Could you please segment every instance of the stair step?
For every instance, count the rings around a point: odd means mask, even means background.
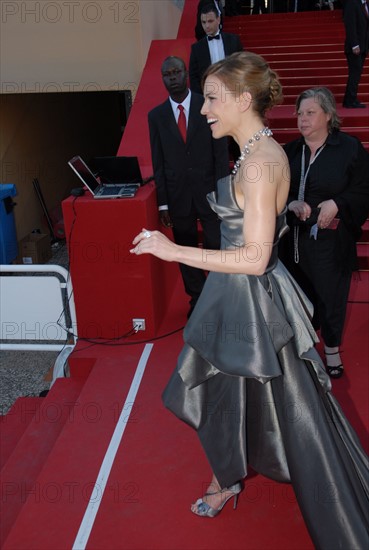
[[[69,356],[68,361],[70,371],[70,375],[74,380],[78,379],[84,381],[82,380],[87,380],[95,363],[95,358],[81,357],[76,353]],[[76,352],[80,351],[77,347]]]
[[[97,496],[101,495],[101,487],[94,486],[108,446],[127,396],[143,346],[135,346],[122,350],[118,344],[115,349],[102,350],[103,359],[97,359],[89,376],[78,395],[78,402],[69,408],[69,416],[60,434],[33,483],[37,496],[32,495],[24,502],[8,535],[2,548],[6,550],[29,547],[27,543],[30,525],[37,536],[37,550],[48,550],[55,547],[57,541],[57,548],[71,548],[84,512],[91,495],[95,491]],[[127,422],[140,422],[149,411],[133,411],[131,402],[127,407]],[[19,489],[11,502],[17,506],[22,495]],[[52,544],[50,540],[50,529],[55,535]],[[61,406],[59,399],[54,399],[55,406]],[[45,524],[50,526],[47,532],[44,528]],[[14,475],[13,479],[23,479]]]
[[[43,398],[37,397],[22,397],[17,399],[7,413],[7,414],[0,417],[0,438],[1,442],[0,449],[0,471],[8,459],[26,429],[31,421],[38,412],[39,408],[43,402]]]
[[[369,301],[369,270],[356,272],[353,273],[348,301],[359,303],[357,302],[368,303]]]
[[[254,45],[265,46],[269,47],[273,46],[279,47],[287,45],[299,47],[308,45],[312,43],[312,36],[317,38],[313,40],[315,45],[323,45],[336,46],[344,43],[345,33],[343,25],[337,25],[326,29],[326,32],[322,27],[317,27],[316,32],[311,29],[307,30],[303,25],[297,25],[292,29],[288,29],[280,26],[269,29],[265,33],[263,28],[257,28],[256,25],[251,33],[250,28],[244,26],[237,31],[228,31],[237,33],[245,43],[246,46]]]
[[[269,112],[268,117],[270,121],[270,126],[276,128],[296,128],[296,117],[294,105],[281,105],[275,107]],[[368,123],[368,105],[366,109],[345,109],[338,105],[338,114],[343,120],[343,126],[346,128],[350,128],[358,126],[361,128],[367,127]]]
[[[308,67],[302,68],[296,64],[294,67],[286,68],[278,68],[278,74],[282,80],[285,77],[302,78],[317,77],[322,76],[328,79],[332,74],[336,79],[339,78],[347,79],[347,65],[338,66],[320,67]]]
[[[242,33],[242,30],[250,36],[255,36],[257,32],[264,29],[267,35],[273,34],[277,34],[281,27],[281,22],[272,21],[274,22],[258,21],[254,20],[255,24],[251,25],[238,26],[238,27]],[[334,36],[334,32],[338,29],[340,32],[344,32],[344,26],[342,21],[333,20],[330,25],[318,20],[313,22],[314,28],[314,37],[316,31],[318,35],[324,36],[324,33]],[[301,34],[308,36],[312,29],[307,23],[296,17],[295,19],[288,28],[284,28],[284,35],[292,37],[296,35],[297,30],[301,30]]]
[[[249,49],[256,53],[266,57],[272,55],[276,56],[283,55],[290,55],[297,56],[301,54],[310,55],[315,53],[324,56],[331,52],[342,52],[343,47],[342,42],[336,41],[329,42],[325,41],[320,43],[315,42],[307,45],[305,44],[270,44],[272,45],[264,44],[244,44],[245,49]]]
[[[285,62],[297,59],[301,62],[308,61],[323,62],[328,59],[333,60],[339,60],[346,59],[341,45],[337,45],[336,49],[332,49],[329,51],[322,52],[310,50],[306,51],[306,48],[302,51],[297,52],[293,49],[284,48],[279,51],[272,50],[270,51],[264,51],[263,56],[269,63]]]
[[[280,143],[286,143],[301,136],[297,128],[277,128],[270,124],[271,129],[273,130],[274,138]],[[358,138],[363,143],[369,142],[369,128],[347,128],[342,128],[345,133],[352,135]]]
[[[366,227],[357,245],[357,250],[359,270],[362,271],[369,271],[369,241],[363,241],[368,235],[369,231]]]
[[[288,95],[284,94],[284,99],[283,104],[286,105],[295,105],[296,99],[299,94],[295,95]],[[360,94],[359,92],[359,97],[361,102],[365,104],[369,104],[369,94]],[[334,94],[335,96],[336,102],[338,106],[342,105],[344,96],[343,92],[342,94]]]
[[[271,13],[253,15],[250,17],[246,14],[239,16],[235,16],[230,19],[225,19],[229,21],[229,25],[242,23],[246,26],[248,21],[254,21],[258,23],[265,23],[266,27],[272,24],[276,24],[276,26],[286,23],[289,25],[292,23],[296,23],[296,21],[316,24],[318,22],[328,25],[335,19],[342,20],[342,9],[336,9],[333,11],[328,10],[318,11],[291,12]]]
[[[369,219],[367,219],[363,225],[361,229],[363,230],[363,233],[360,239],[360,241],[365,242],[369,242]]]
[[[298,85],[303,84],[305,88],[315,86],[323,86],[330,87],[331,85],[344,84],[346,83],[347,73],[339,75],[333,74],[329,76],[329,81],[327,80],[321,70],[321,74],[308,74],[284,75],[281,79],[283,86],[290,85]],[[365,88],[369,81],[369,74],[362,74],[361,85],[365,84]]]
[[[361,237],[359,242],[357,244],[357,253],[360,258],[365,258],[365,257],[369,258],[369,244],[368,242],[364,242]]]
[[[2,525],[0,543],[0,548],[6,538],[23,506],[29,498],[39,504],[39,498],[43,498],[37,492],[41,488],[36,484],[37,478],[63,429],[65,423],[69,421],[84,382],[82,379],[77,380],[65,378],[56,381],[47,396],[42,399],[42,403],[35,411],[33,417],[1,470],[2,490]],[[71,449],[66,450],[70,453]]]
[[[306,87],[301,83],[297,83],[289,84],[284,81],[283,84],[283,88],[284,96],[296,96],[300,94]],[[345,91],[346,85],[346,80],[341,82],[337,82],[329,84],[329,88],[336,98],[343,96]],[[364,96],[369,97],[369,93],[367,89],[367,85],[362,81],[359,86],[359,92],[360,96]]]
[[[272,60],[269,62],[273,69],[279,72],[284,69],[296,69],[296,62],[298,62],[298,68],[302,70],[303,69],[307,68],[315,70],[317,69],[317,62],[319,67],[319,68],[326,67],[339,67],[347,70],[347,63],[346,59],[342,54],[342,57],[337,57],[333,58],[331,57],[315,59],[311,59],[311,58],[304,60],[300,58],[296,59],[298,56],[292,56],[288,59],[284,60]]]
[[[261,44],[270,45],[274,42],[277,46],[283,44],[308,45],[311,40],[311,29],[297,28],[288,32],[284,32],[281,36],[280,29],[275,29],[275,35],[270,28],[266,35],[261,34],[259,28],[258,30],[250,33],[250,29],[243,29],[238,33],[245,44],[246,45],[254,44],[252,45]],[[314,29],[314,37],[318,43],[331,43],[335,44],[344,42],[345,34],[344,30],[340,27],[325,30],[321,28]]]
[[[369,271],[369,257],[359,257],[358,260],[358,267],[360,272],[365,272]]]
[[[309,36],[299,39],[298,35],[294,37],[286,36],[271,37],[265,38],[261,35],[258,39],[256,38],[251,42],[247,34],[243,35],[241,32],[240,38],[244,48],[254,52],[256,48],[264,49],[265,46],[271,48],[276,47],[289,47],[294,49],[296,48],[301,49],[310,47]],[[337,49],[337,43],[344,44],[344,35],[338,36],[335,32],[331,36],[323,37],[319,37],[321,42],[320,46],[324,48]],[[312,51],[319,51],[319,48],[315,47]]]

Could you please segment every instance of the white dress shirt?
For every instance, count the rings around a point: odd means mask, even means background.
[[[211,62],[212,64],[216,62],[225,58],[225,54],[223,42],[221,34],[219,32],[216,34],[220,34],[220,38],[218,39],[208,40],[208,45],[210,54]]]
[[[170,96],[169,98],[170,104],[171,104],[174,116],[177,124],[178,124],[178,120],[180,111],[178,108],[179,104],[183,106],[183,111],[185,115],[186,119],[186,127],[188,127],[188,121],[190,105],[191,97],[191,93],[190,89],[188,94],[182,103],[178,103],[174,102]]]

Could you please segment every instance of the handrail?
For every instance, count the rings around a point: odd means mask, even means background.
[[[0,275],[7,273],[16,273],[33,274],[37,273],[50,274],[53,279],[58,275],[59,289],[60,294],[56,296],[55,304],[51,305],[59,306],[59,299],[61,304],[65,304],[64,296],[62,291],[66,291],[68,302],[68,312],[63,311],[59,312],[67,320],[65,313],[67,313],[69,322],[66,322],[66,326],[62,328],[65,339],[61,342],[56,344],[42,343],[46,341],[36,337],[36,330],[27,329],[27,339],[13,337],[19,333],[15,332],[12,337],[18,341],[12,343],[0,341],[0,350],[15,351],[58,351],[59,353],[54,363],[53,370],[53,377],[50,388],[57,378],[65,376],[65,365],[69,356],[74,349],[77,339],[77,327],[75,307],[72,284],[68,270],[61,266],[52,264],[40,265],[0,265],[0,266]],[[27,277],[14,277],[10,286],[12,290],[16,289],[18,295],[18,290],[15,284],[18,278],[23,287],[19,291],[19,297],[23,297],[25,291],[24,282]],[[42,321],[37,321],[37,310],[33,310],[29,312],[24,311],[24,318],[29,320],[36,325]],[[10,310],[10,316],[14,314],[14,320],[19,320],[19,316],[22,315],[22,308],[17,302],[13,314]],[[35,343],[29,343],[30,337],[34,334]],[[3,337],[3,324],[1,324],[0,337]],[[14,321],[14,325],[19,332],[19,325]],[[7,313],[5,323],[7,323],[9,318]],[[74,340],[68,342],[69,337]],[[58,325],[59,316],[56,321]],[[36,290],[33,286],[31,290]],[[46,320],[42,318],[43,323]],[[49,289],[53,289],[52,285]],[[6,302],[6,307],[9,302]]]

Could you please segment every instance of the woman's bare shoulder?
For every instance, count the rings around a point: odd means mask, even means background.
[[[244,182],[250,182],[263,181],[266,183],[273,183],[277,184],[282,180],[289,177],[289,166],[288,159],[282,147],[273,139],[268,138],[268,141],[261,144],[258,150],[249,155],[245,160],[243,175]]]

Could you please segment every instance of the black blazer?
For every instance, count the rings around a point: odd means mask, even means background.
[[[216,180],[229,174],[229,163],[227,143],[226,137],[219,140],[213,139],[205,116],[201,115],[200,111],[204,100],[200,94],[192,93],[191,98],[188,123],[186,144],[182,141],[169,99],[149,112],[148,116],[152,161],[157,194],[158,205],[168,205],[170,216],[187,216],[193,204],[200,215],[210,211],[206,195],[215,189]]]
[[[352,48],[357,45],[359,45],[361,54],[367,55],[369,47],[369,20],[365,14],[364,7],[361,0],[350,0],[345,2],[343,11],[343,15],[346,33],[345,44],[345,53],[352,53]]]
[[[207,37],[205,37],[196,43],[192,44],[189,65],[189,72],[190,86],[191,90],[198,93],[202,93],[201,83],[204,72],[211,64],[210,52],[209,50]],[[221,36],[223,41],[225,55],[228,56],[238,51],[242,51],[243,47],[239,35],[235,34],[221,32]]]

